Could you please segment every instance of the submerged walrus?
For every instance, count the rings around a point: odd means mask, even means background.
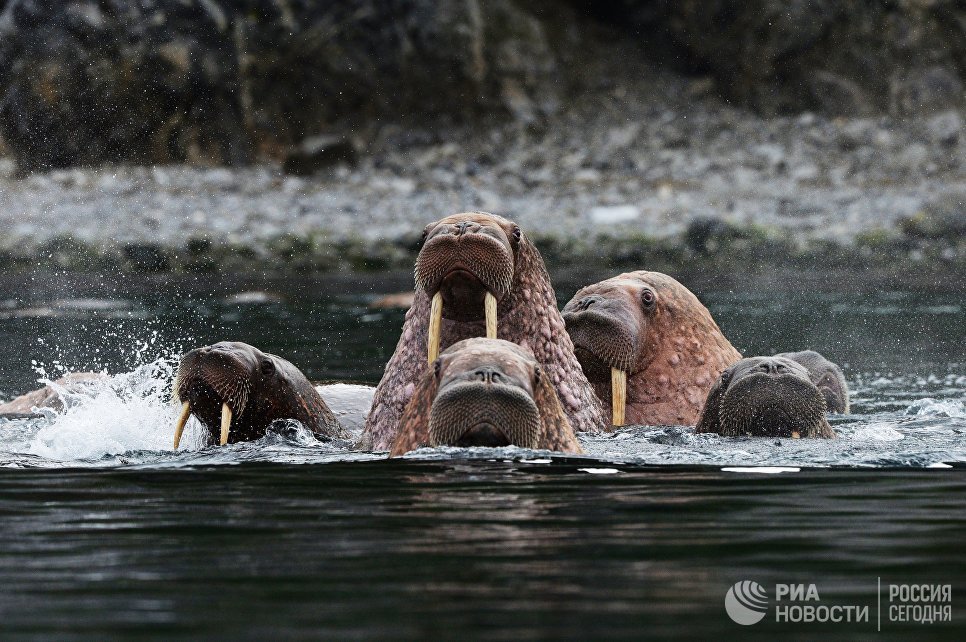
[[[583,288],[564,307],[563,316],[581,366],[601,400],[612,407],[613,425],[693,425],[698,418],[707,394],[721,371],[740,359],[741,355],[726,339],[704,305],[685,287],[670,276],[658,272],[638,271],[623,274]]]
[[[405,408],[420,381],[441,350],[463,339],[484,336],[505,339],[531,350],[552,385],[573,428],[578,431],[598,430],[606,426],[603,410],[573,352],[542,257],[516,224],[499,216],[476,212],[453,215],[425,227],[425,241],[417,259],[415,273],[417,286],[414,302],[407,314],[400,340],[379,384],[363,436],[362,447],[383,451],[391,446]]]
[[[794,360],[780,355],[770,357],[744,358],[724,371],[709,393],[702,414],[696,426],[696,433],[710,432],[726,436],[781,437],[787,438],[814,437],[833,438],[835,434],[826,418],[827,407],[826,396],[816,385],[808,368]],[[807,359],[817,364],[816,374],[822,379],[835,371],[840,379],[835,385],[845,392],[845,409],[848,405],[844,381],[838,368],[814,352],[807,351]],[[814,357],[820,357],[825,364],[817,361]]]
[[[780,353],[774,356],[787,358],[799,363],[808,371],[810,379],[823,395],[826,402],[827,411],[831,413],[849,414],[850,410],[849,391],[843,374],[839,366],[832,362],[816,351],[810,350],[805,351]]]
[[[530,350],[504,340],[475,338],[461,341],[448,348],[434,362],[434,367],[422,376],[403,414],[390,456],[398,456],[422,446],[517,446],[573,453],[583,452],[553,388]]]
[[[341,426],[316,389],[298,368],[280,357],[262,352],[253,346],[239,342],[222,342],[192,350],[182,357],[173,390],[183,405],[175,430],[174,449],[178,448],[183,429],[192,413],[220,444],[260,439],[274,420],[294,419],[313,432],[324,437],[349,438],[348,434]]]
[[[100,382],[108,378],[105,373],[89,372],[80,372],[67,374],[42,388],[28,392],[0,405],[0,419],[30,419],[43,418],[43,414],[35,411],[42,409],[50,409],[61,413],[65,408],[65,399],[61,392],[68,392],[68,396],[73,395],[81,395],[90,391]]]

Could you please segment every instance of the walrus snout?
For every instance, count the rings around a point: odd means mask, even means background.
[[[717,432],[724,436],[744,436],[778,438],[821,437],[835,437],[825,417],[827,411],[825,397],[811,380],[808,371],[798,363],[781,357],[756,357],[742,360],[723,374],[719,386],[720,399],[714,400],[715,390],[709,396],[710,404],[717,404],[717,409],[711,408],[705,412],[717,412]],[[698,432],[703,431],[699,424]]]
[[[487,338],[496,338],[498,329],[498,304],[510,291],[514,276],[514,249],[518,247],[523,234],[516,225],[488,214],[478,212],[453,215],[428,226],[425,231],[425,243],[417,258],[415,273],[417,285],[431,296],[430,322],[427,349],[429,363],[434,361],[439,352],[441,325],[443,317],[458,322],[485,320]]]
[[[540,412],[534,398],[534,391],[541,375],[539,368],[533,361],[503,346],[502,342],[486,343],[476,342],[477,347],[447,355],[439,360],[439,387],[430,411],[429,428],[430,445],[488,446],[514,445],[533,448],[538,443],[540,430]]]
[[[185,424],[193,413],[212,435],[218,435],[220,444],[257,439],[263,436],[269,425],[278,420],[296,420],[317,435],[344,437],[345,433],[319,393],[298,368],[281,357],[264,353],[253,346],[240,342],[223,342],[189,351],[180,362],[173,390],[183,405],[175,429],[174,448],[178,447]]]
[[[431,295],[441,292],[443,299],[443,312],[445,317],[460,321],[483,319],[483,295],[488,291],[499,301],[507,295],[511,287],[514,269],[513,237],[519,234],[519,228],[514,227],[508,231],[494,218],[482,213],[466,213],[448,217],[427,227],[426,239],[417,259],[415,273],[417,285]]]
[[[251,346],[235,342],[223,342],[189,351],[181,359],[173,388],[177,397],[184,405],[176,427],[175,448],[179,445],[181,434],[189,416],[193,414],[213,433],[218,426],[221,445],[227,444],[233,419],[240,417],[245,413],[254,383],[253,374],[262,370],[267,357]]]
[[[565,306],[562,314],[566,329],[574,344],[576,358],[590,381],[601,381],[609,378],[611,383],[610,398],[612,413],[612,424],[616,426],[625,425],[626,418],[627,378],[636,371],[646,322],[637,303],[639,295],[623,282],[616,285],[600,284],[583,289]]]
[[[493,383],[477,379],[473,381],[461,381],[441,389],[432,406],[429,424],[429,445],[478,446],[490,447],[512,445],[534,449],[538,443],[540,428],[540,414],[531,393],[512,383]]]
[[[489,447],[510,445],[578,453],[582,450],[553,386],[553,369],[546,372],[529,348],[504,340],[476,337],[455,342],[434,360],[431,369],[423,374],[401,418],[399,429],[390,449],[391,456],[398,456],[424,446],[480,446]]]

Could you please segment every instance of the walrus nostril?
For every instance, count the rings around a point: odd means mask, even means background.
[[[479,368],[473,372],[473,376],[478,380],[487,383],[499,383],[505,380],[504,374],[493,368]]]
[[[467,229],[471,224],[468,220],[455,224],[455,233],[457,236],[461,236],[465,233]]]

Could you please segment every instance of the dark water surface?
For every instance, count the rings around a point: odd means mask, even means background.
[[[295,430],[272,433],[258,443],[206,448],[197,433],[178,454],[169,451],[175,409],[169,401],[172,359],[184,349],[227,338],[247,341],[290,359],[315,379],[377,380],[398,336],[403,312],[370,310],[369,291],[309,294],[295,284],[289,302],[239,303],[159,288],[144,295],[0,293],[0,397],[34,388],[38,373],[103,368],[117,375],[62,415],[43,420],[0,422],[0,637],[155,637],[469,638],[736,637],[877,637],[877,585],[881,581],[882,633],[962,639],[966,607],[966,319],[961,295],[879,291],[868,294],[700,291],[731,342],[747,355],[813,347],[842,364],[853,393],[853,415],[833,419],[839,439],[788,443],[697,435],[684,428],[639,427],[583,440],[588,457],[558,457],[522,449],[425,450],[406,460],[386,461],[381,454],[351,453]],[[775,623],[775,584],[815,583],[822,604],[869,606],[868,623]],[[952,584],[951,623],[916,624],[889,622],[889,584]],[[729,620],[723,604],[728,587],[741,580],[759,581],[771,596],[764,621],[744,628]]]

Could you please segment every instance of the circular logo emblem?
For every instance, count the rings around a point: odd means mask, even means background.
[[[728,590],[725,600],[725,608],[730,618],[737,624],[746,626],[756,624],[764,618],[768,608],[768,596],[764,588],[756,582],[746,580],[736,583]]]

